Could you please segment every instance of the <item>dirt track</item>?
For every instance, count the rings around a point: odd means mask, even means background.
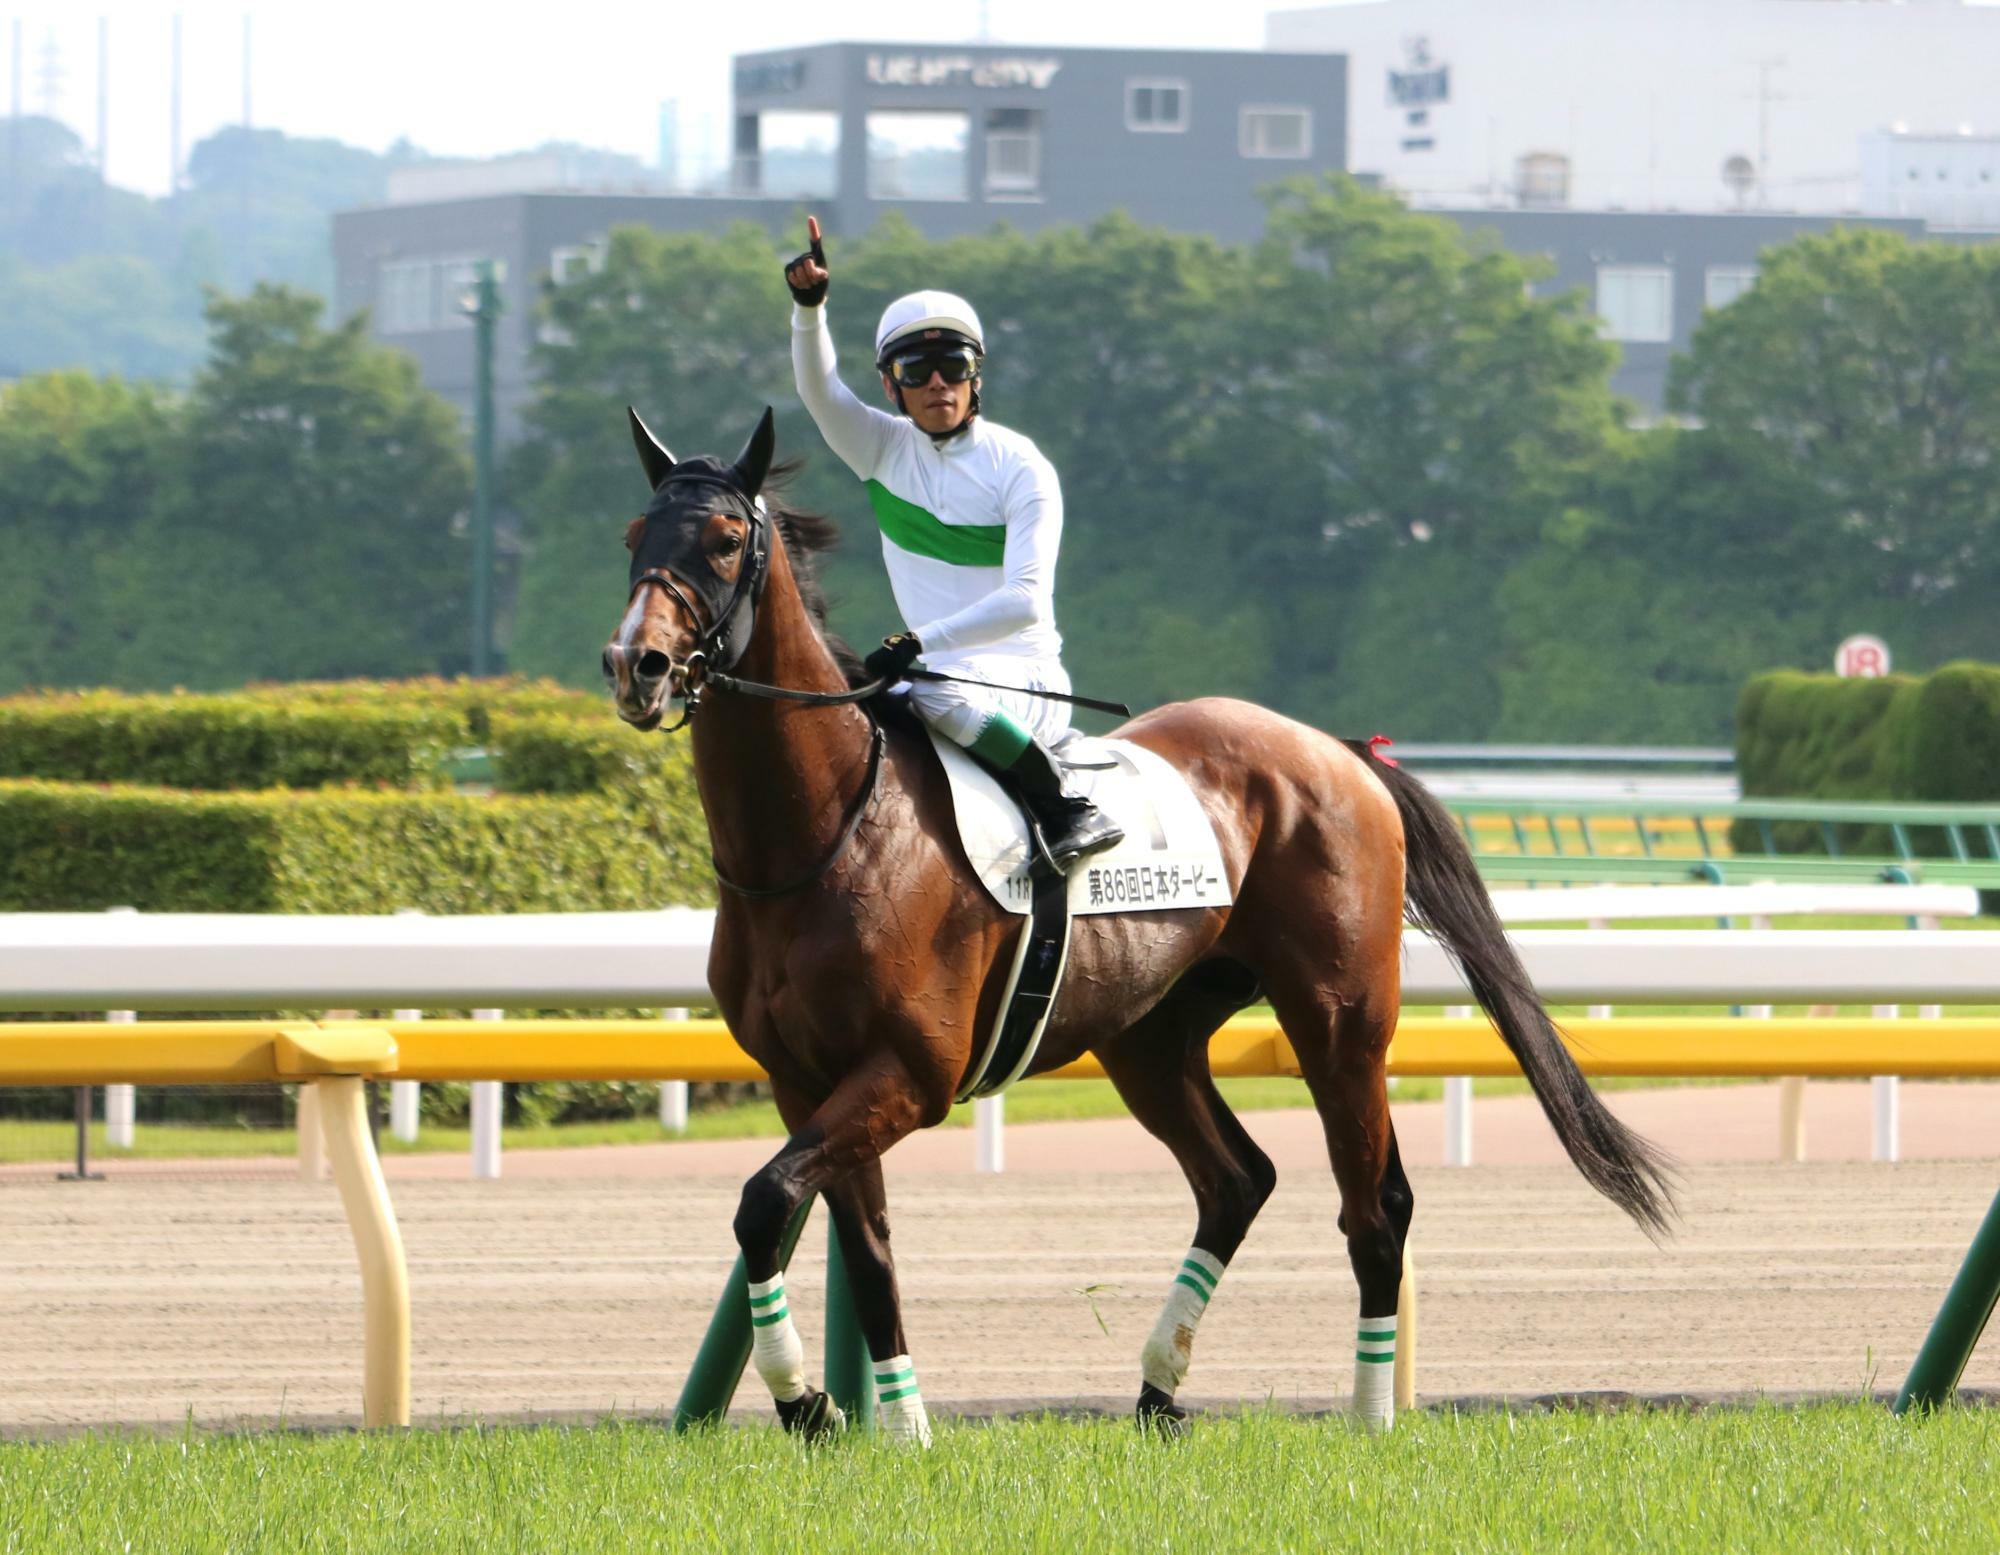
[[[1983,1161],[1691,1165],[1683,1235],[1656,1250],[1562,1166],[1522,1164],[1443,1170],[1424,1137],[1426,1108],[1398,1109],[1418,1197],[1421,1393],[1430,1396],[1610,1389],[1639,1392],[1844,1391],[1898,1383],[2000,1178],[2000,1137],[1981,1131]],[[0,1186],[0,1431],[108,1422],[356,1419],[360,1392],[360,1317],[354,1257],[333,1189],[275,1178],[135,1179],[79,1187],[14,1176]],[[733,1254],[728,1228],[742,1174],[691,1146],[666,1166],[629,1156],[633,1176],[542,1175],[520,1151],[499,1184],[397,1177],[394,1190],[410,1262],[415,1328],[415,1413],[419,1419],[670,1407]],[[1128,1125],[1045,1125],[1123,1133],[1092,1137],[1092,1158],[1126,1170],[1069,1170],[1055,1134],[1011,1130],[1008,1175],[983,1178],[905,1160],[890,1184],[912,1347],[929,1399],[978,1408],[1079,1401],[1123,1408],[1136,1386],[1136,1354],[1192,1226],[1186,1190]],[[1347,1389],[1354,1299],[1326,1169],[1300,1157],[1305,1119],[1272,1113],[1247,1120],[1279,1160],[1285,1178],[1210,1310],[1184,1397],[1199,1404],[1270,1398],[1288,1405],[1327,1406]],[[823,1232],[814,1226],[789,1283],[809,1348],[819,1341]],[[1535,1133],[1505,1103],[1480,1103],[1481,1158],[1503,1162]],[[1965,1382],[2000,1386],[2000,1347],[1991,1336]],[[1750,1104],[1723,1092],[1680,1092],[1697,1116]],[[969,1134],[939,1141],[955,1161],[971,1155]],[[1993,1091],[1983,1086],[1973,1122],[1990,1121]],[[1662,1137],[1695,1157],[1697,1138]],[[1636,1092],[1619,1109],[1659,1107]]]

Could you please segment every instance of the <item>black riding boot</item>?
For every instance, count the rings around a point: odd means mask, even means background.
[[[1091,801],[1066,790],[1060,763],[1040,741],[1031,739],[1013,763],[999,776],[1020,796],[1041,834],[1043,845],[1058,870],[1066,873],[1078,859],[1116,845],[1124,838],[1123,830]]]

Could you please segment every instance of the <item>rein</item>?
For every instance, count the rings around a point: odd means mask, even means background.
[[[768,899],[790,894],[817,882],[826,876],[845,851],[856,832],[876,786],[885,742],[885,731],[880,721],[870,714],[872,736],[868,767],[859,793],[848,809],[841,832],[825,858],[805,875],[777,887],[748,887],[731,880],[722,870],[718,860],[711,853],[711,865],[718,883],[734,894],[751,899]]]

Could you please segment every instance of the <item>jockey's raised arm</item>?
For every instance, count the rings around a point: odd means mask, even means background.
[[[1052,595],[1064,515],[1059,478],[1029,438],[984,419],[979,395],[985,354],[984,329],[969,302],[947,291],[915,291],[888,305],[877,328],[875,365],[892,414],[865,404],[841,381],[825,310],[831,281],[817,220],[809,222],[810,247],[785,267],[793,298],[792,351],[798,392],[828,445],[866,486],[880,531],[884,558],[904,628],[866,658],[869,673],[896,680],[921,656],[933,670],[1042,691],[1068,691]],[[927,724],[980,759],[1020,796],[1033,815],[1048,853],[1062,867],[1121,840],[1121,830],[1091,803],[1068,792],[1050,746],[1068,730],[1069,709],[1060,702],[956,683],[919,681],[911,689],[912,704]]]

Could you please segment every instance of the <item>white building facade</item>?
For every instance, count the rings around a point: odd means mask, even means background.
[[[1271,13],[1266,44],[1273,50],[1337,51],[1349,55],[1350,167],[1378,175],[1418,205],[1896,215],[1974,227],[1994,224],[1990,137],[2000,130],[2000,7],[1943,0],[1609,0],[1376,0]],[[1904,152],[1954,145],[1942,180],[1935,153],[1914,178]],[[1867,152],[1872,175],[1864,178],[1864,139],[1886,136],[1888,145]]]

